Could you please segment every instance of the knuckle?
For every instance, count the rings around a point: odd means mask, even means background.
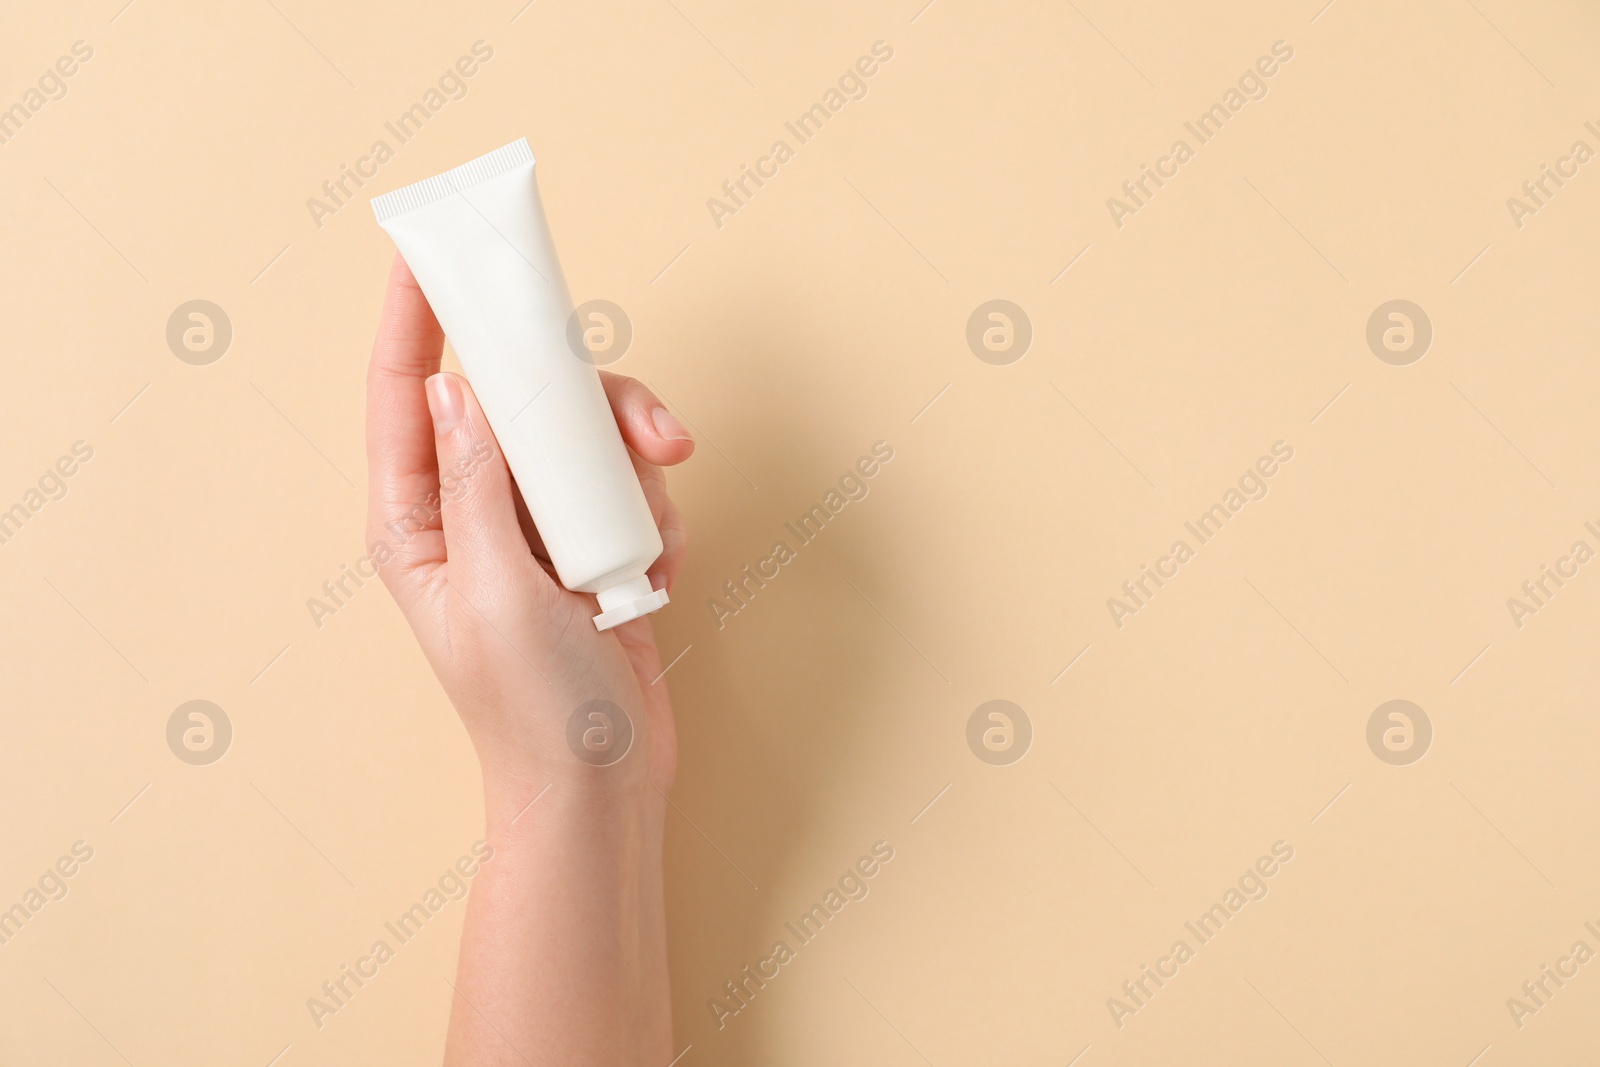
[[[449,467],[441,471],[439,496],[442,504],[471,507],[476,506],[486,494],[494,491],[495,467],[490,461],[497,456],[497,451],[487,438],[474,435],[468,438],[465,447],[459,450]]]
[[[689,532],[677,508],[669,503],[662,524],[662,536],[668,546],[668,550],[680,553],[686,549],[689,542]]]

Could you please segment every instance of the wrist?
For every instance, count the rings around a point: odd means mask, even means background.
[[[494,847],[512,850],[583,847],[591,851],[631,852],[650,838],[659,841],[667,797],[648,782],[611,773],[619,768],[580,768],[579,772],[548,775],[492,771],[486,764],[483,775],[486,838]]]

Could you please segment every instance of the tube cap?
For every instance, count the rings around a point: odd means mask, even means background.
[[[593,619],[597,630],[603,631],[655,611],[670,602],[666,590],[653,590],[648,576],[640,576],[597,593],[601,612]]]

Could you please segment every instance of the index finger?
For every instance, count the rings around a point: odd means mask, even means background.
[[[397,254],[392,266],[367,375],[367,443],[369,478],[368,539],[385,542],[406,571],[419,564],[444,561],[444,544],[436,503],[439,480],[432,422],[426,399],[425,380],[440,369],[444,334],[404,259]]]

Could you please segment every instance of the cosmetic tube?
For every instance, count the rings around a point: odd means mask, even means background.
[[[372,199],[373,210],[409,266],[445,332],[484,411],[562,584],[569,590],[596,594],[600,609],[594,625],[602,631],[658,609],[669,601],[665,590],[653,590],[646,571],[662,552],[662,541],[592,360],[568,345],[568,324],[574,310],[558,261],[536,185],[535,159],[525,138],[436,176]]]

